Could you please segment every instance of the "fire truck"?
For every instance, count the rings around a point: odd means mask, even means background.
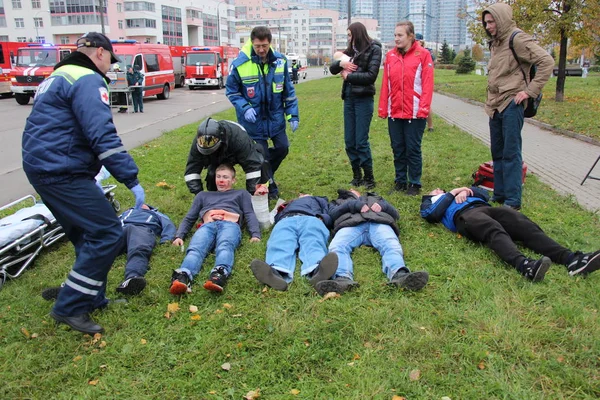
[[[239,49],[231,46],[218,46],[214,47],[193,47],[187,51],[185,61],[186,77],[185,81],[191,91],[197,87],[206,86],[212,86],[221,89],[224,87],[229,71],[230,63],[239,55]]]
[[[11,91],[15,94],[15,98],[18,104],[23,105],[27,105],[36,92],[41,82],[53,72],[55,64],[62,60],[77,49],[75,45],[55,45],[48,43],[31,43],[18,49],[16,61],[10,73],[11,77]]]
[[[0,42],[0,68],[2,69],[0,72],[0,96],[4,98],[10,97],[12,96],[11,85],[11,77],[10,72],[15,62],[18,49],[24,45],[20,42]]]

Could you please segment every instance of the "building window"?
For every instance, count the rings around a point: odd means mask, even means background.
[[[21,1],[19,0],[12,0],[12,5],[13,9],[20,9],[22,8],[21,3]]]
[[[123,11],[122,8],[122,3],[117,3],[117,12],[121,13]]]
[[[6,18],[4,16],[0,16],[0,27],[7,27],[7,25]]]
[[[204,44],[208,46],[218,46],[218,39],[217,20],[216,16],[205,14],[202,15],[203,25],[203,34]]]
[[[63,44],[69,44],[70,40],[69,41],[69,36],[61,36],[60,39],[60,43]]]
[[[41,0],[32,0],[32,8],[35,9],[40,9],[41,7]]]
[[[40,43],[45,43],[45,37],[43,36],[37,36],[35,42]]]
[[[94,24],[96,25],[101,23],[101,20],[99,14],[75,14],[77,15],[59,16],[51,16],[51,26],[77,25],[90,25]],[[106,15],[104,17],[104,24],[108,26],[108,19]]]
[[[162,6],[162,15],[163,37],[163,44],[175,46],[183,45],[182,12],[180,8],[166,6]]]
[[[155,4],[153,3],[142,1],[134,1],[130,2],[125,2],[125,11],[148,11],[155,12]]]
[[[120,29],[124,29],[124,27],[123,20],[118,20],[118,28]]]
[[[43,19],[41,17],[37,17],[35,18],[34,19],[34,26],[37,28],[43,28]]]
[[[17,37],[17,42],[23,42],[23,43],[27,42],[27,38],[25,37]]]
[[[24,19],[22,18],[16,18],[14,19],[16,28],[24,28]]]
[[[9,40],[9,36],[7,35],[0,35],[0,42],[8,42]]]
[[[156,28],[156,22],[155,20],[147,19],[143,19],[139,18],[141,19],[126,19],[126,27],[129,28]]]

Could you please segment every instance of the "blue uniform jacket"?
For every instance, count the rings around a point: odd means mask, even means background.
[[[22,139],[22,150],[23,168],[31,183],[44,185],[69,181],[75,177],[94,179],[103,164],[119,182],[131,188],[139,183],[137,177],[138,169],[133,159],[126,151],[117,133],[109,105],[109,95],[105,78],[85,54],[76,52],[57,66],[53,74],[44,81],[39,87],[34,100],[32,112],[27,119]]]
[[[268,54],[268,73],[260,72],[258,76],[248,76],[241,77],[237,68],[248,61],[259,65],[259,58],[252,49],[252,44],[249,40],[244,46],[238,57],[232,63],[230,73],[226,83],[226,95],[235,108],[238,122],[244,127],[253,140],[266,140],[281,133],[285,133],[287,120],[292,121],[299,121],[298,103],[293,85],[288,72],[287,60],[281,53],[270,50]],[[245,120],[244,114],[251,106],[256,112],[256,123],[251,123]],[[276,67],[283,67],[282,71],[276,73]]]
[[[160,237],[160,244],[174,240],[176,231],[176,227],[169,217],[161,213],[156,209],[151,207],[150,209],[137,209],[131,208],[122,213],[119,217],[122,225],[129,224],[146,227],[154,232],[155,236]]]
[[[328,229],[331,229],[333,225],[333,221],[329,215],[330,206],[327,197],[313,196],[303,196],[305,197],[300,197],[282,205],[283,206],[277,213],[275,217],[275,224],[287,215],[292,213],[297,214],[301,214],[309,216],[317,217],[322,220],[325,225]]]
[[[469,196],[466,201],[460,204],[456,203],[455,196],[450,193],[446,193],[438,196],[427,195],[423,196],[420,211],[422,217],[429,222],[434,223],[441,221],[444,226],[453,232],[457,232],[457,230],[454,219],[459,212],[480,204],[491,206],[487,203],[489,196],[485,190],[477,187],[471,187],[474,196]]]

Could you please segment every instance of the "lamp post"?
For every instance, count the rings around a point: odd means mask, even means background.
[[[50,10],[41,10],[37,12],[36,12],[33,19],[34,19],[34,24],[36,31],[36,37],[35,41],[38,42],[39,34],[39,27],[36,19],[39,14],[45,12],[50,13]]]
[[[221,0],[217,2],[217,30],[218,46],[221,46],[221,38],[220,17],[220,4],[228,4],[226,0]],[[228,34],[228,38],[227,42],[229,45],[229,34]],[[229,26],[227,26],[227,29],[228,33],[229,33]],[[227,16],[227,23],[228,21],[228,14],[226,14]]]

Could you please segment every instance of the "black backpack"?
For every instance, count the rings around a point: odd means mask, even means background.
[[[537,69],[536,65],[534,64],[531,66],[529,76],[529,82],[527,79],[525,71],[524,71],[515,51],[514,48],[513,40],[516,35],[522,31],[516,29],[511,35],[509,42],[509,47],[512,52],[514,57],[519,65],[524,79],[527,84],[532,81],[535,77]],[[536,98],[532,99],[528,99],[527,106],[524,111],[524,117],[531,118],[535,116],[542,100],[543,95],[541,92]]]

